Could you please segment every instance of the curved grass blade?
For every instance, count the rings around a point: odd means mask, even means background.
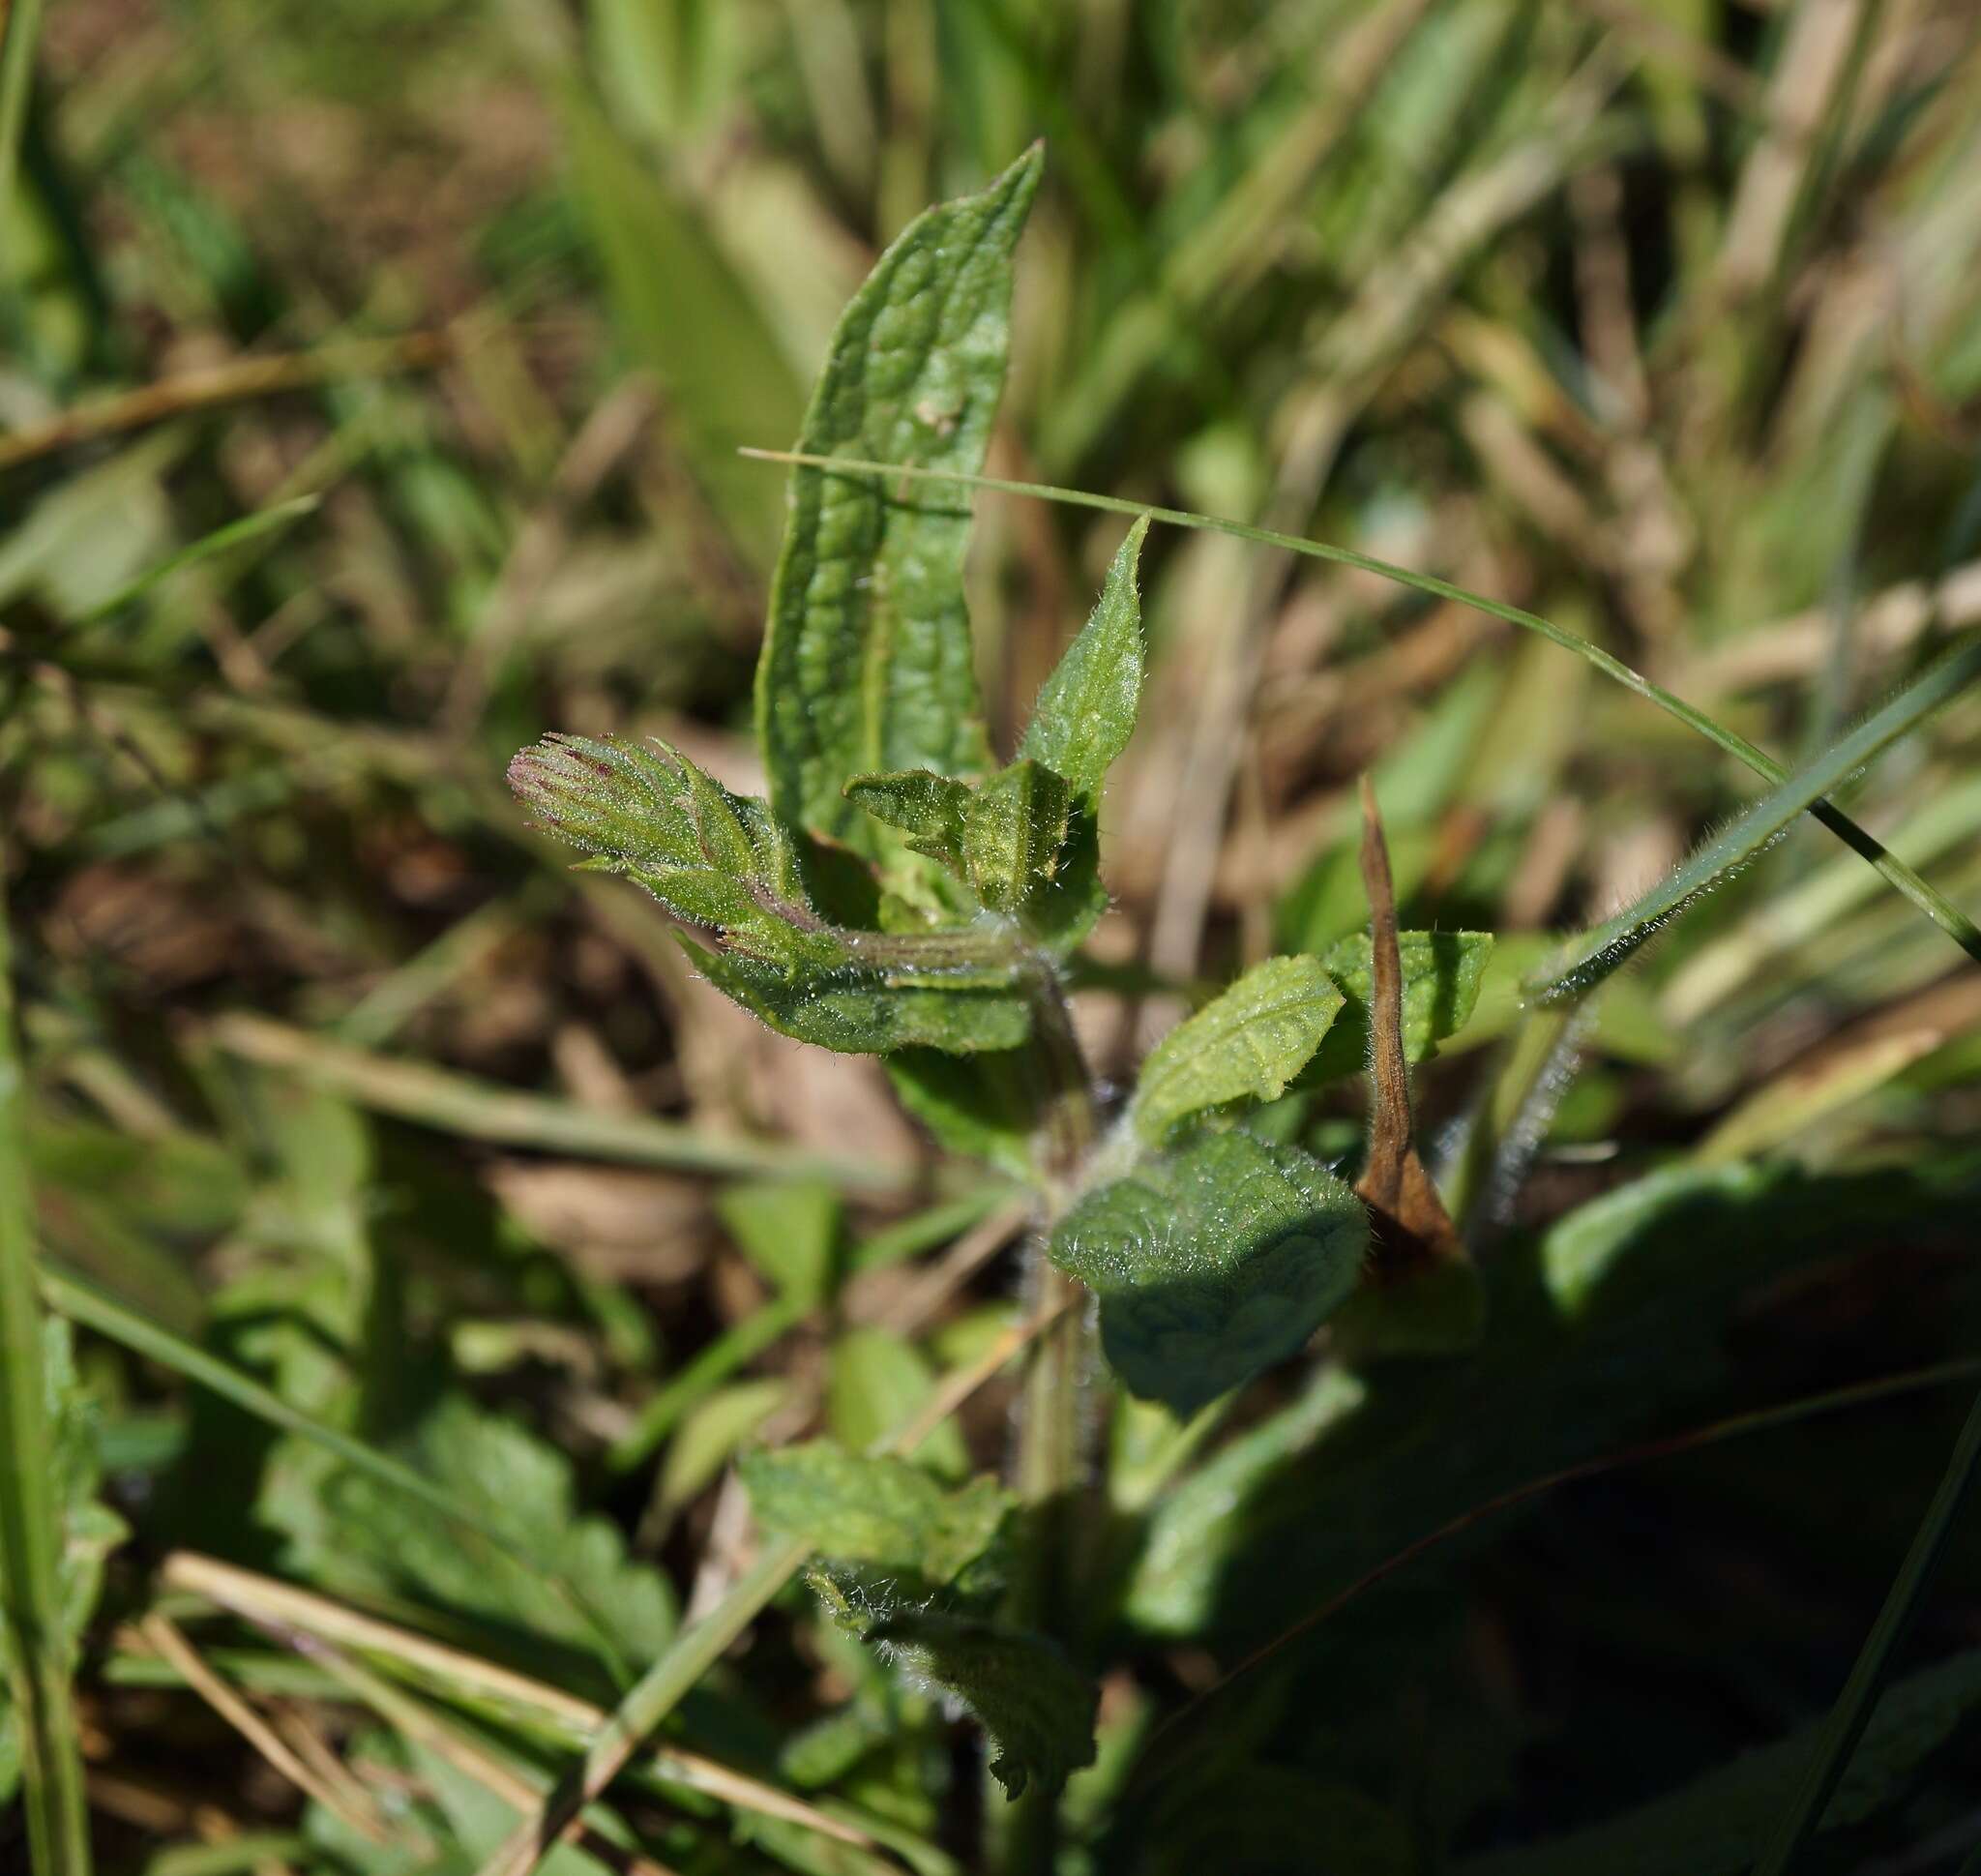
[[[42,11],[42,0],[15,0],[11,10],[0,8],[0,208],[5,208],[13,195],[20,142],[25,124],[28,92]]]
[[[1578,655],[1612,680],[1660,708],[1773,784],[1785,783],[1789,772],[1759,748],[1579,635],[1538,615],[1440,580],[1351,550],[1237,521],[1076,490],[954,471],[753,448],[742,453],[754,460],[855,475],[932,480],[1147,519],[1194,530],[1214,532],[1369,573],[1407,588],[1467,607],[1539,636]],[[1869,862],[1976,962],[1981,962],[1981,928],[1843,812],[1820,799],[1807,811]]]
[[[1981,1463],[1981,1398],[1977,1398],[1962,1430],[1939,1485],[1851,1672],[1823,1727],[1790,1804],[1782,1815],[1755,1876],[1784,1876],[1817,1829],[1872,1717],[1885,1672],[1934,1576]]]
[[[1545,1002],[1582,994],[1609,975],[1663,926],[1705,893],[1745,867],[1793,823],[1859,769],[1981,675],[1981,637],[1954,647],[1818,759],[1751,805],[1638,902],[1573,941],[1543,976],[1529,980],[1527,989]]]
[[[42,1876],[86,1876],[90,1866],[83,1780],[63,1607],[58,1507],[50,1475],[42,1316],[37,1294],[22,1076],[15,1053],[9,938],[4,905],[0,905],[0,1633],[5,1639],[7,1690],[17,1709],[23,1797],[32,1867]]]
[[[265,534],[285,529],[321,506],[321,495],[309,494],[270,506],[219,528],[160,560],[79,615],[73,623],[79,628],[105,621],[181,570],[196,565]]]

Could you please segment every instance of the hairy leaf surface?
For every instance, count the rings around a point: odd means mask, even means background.
[[[1245,1099],[1275,1100],[1312,1057],[1344,1005],[1345,995],[1315,957],[1291,956],[1266,960],[1165,1036],[1144,1060],[1135,1105],[1136,1130],[1151,1145],[1160,1144],[1178,1123],[1197,1113]]]
[[[1295,1351],[1352,1289],[1369,1239],[1366,1215],[1350,1189],[1305,1151],[1234,1131],[1204,1136],[1083,1197],[1060,1222],[1050,1248],[1053,1263],[1095,1290],[1101,1300],[1100,1327],[1106,1355],[1131,1391],[1186,1414]]]

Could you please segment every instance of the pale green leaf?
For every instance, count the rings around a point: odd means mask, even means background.
[[[745,1381],[717,1390],[687,1413],[667,1445],[656,1496],[658,1511],[667,1519],[716,1479],[732,1455],[788,1397],[789,1384],[778,1378]]]
[[[1344,1005],[1345,996],[1316,957],[1297,955],[1271,959],[1253,968],[1206,1006],[1172,1029],[1148,1055],[1142,1068],[1134,1108],[1136,1129],[1149,1145],[1159,1145],[1178,1123],[1194,1114],[1242,1100],[1276,1100],[1314,1054]]]
[[[896,1333],[872,1325],[848,1328],[836,1339],[831,1352],[826,1396],[827,1425],[843,1447],[856,1452],[872,1448],[919,1413],[932,1395],[936,1383],[930,1362],[912,1343]],[[945,1419],[908,1455],[944,1476],[961,1478],[970,1467],[960,1429],[953,1419]]]
[[[475,1511],[479,1522],[506,1539],[511,1549],[542,1562],[534,1568],[490,1546],[463,1542],[455,1524],[365,1474],[345,1472],[328,1493],[332,1519],[321,1556],[310,1560],[326,1586],[362,1593],[387,1593],[531,1637],[561,1652],[594,1652],[601,1623],[624,1657],[636,1661],[658,1656],[675,1630],[671,1589],[661,1572],[629,1558],[622,1533],[605,1518],[580,1516],[571,1460],[514,1418],[482,1411],[462,1395],[448,1395],[424,1418],[408,1444],[407,1457]]]
[[[843,787],[853,777],[924,767],[942,775],[981,774],[991,765],[975,673],[961,570],[970,521],[967,499],[799,468],[791,477],[790,510],[756,681],[757,732],[770,777],[770,799],[780,817],[884,861],[902,850],[902,840],[844,799]],[[844,313],[803,427],[800,449],[925,467],[976,470],[984,459],[1006,368],[1013,253],[1037,185],[1043,157],[1035,147],[981,194],[930,209],[889,248]]]
[[[1136,723],[1144,668],[1144,648],[1137,577],[1139,555],[1149,521],[1145,516],[1135,521],[1111,564],[1097,608],[1042,688],[1018,752],[1063,776],[1079,798],[1090,807],[1097,804],[1106,772],[1125,747]]]
[[[919,1596],[940,1590],[974,1601],[995,1595],[1001,1585],[1007,1562],[1002,1553],[1014,1498],[990,1477],[979,1477],[957,1489],[948,1489],[924,1469],[898,1458],[858,1456],[831,1442],[822,1442],[747,1453],[738,1467],[759,1523],[780,1535],[802,1538],[822,1556],[849,1563],[874,1565],[913,1584]]]
[[[1462,1029],[1475,1007],[1494,941],[1491,934],[1458,931],[1400,933],[1399,951],[1402,974],[1403,1038],[1406,1059],[1414,1063],[1433,1056],[1435,1044]],[[1368,1066],[1370,998],[1372,992],[1371,939],[1367,932],[1343,938],[1328,950],[1321,963],[1346,1001],[1338,1018],[1297,1081],[1306,1087],[1364,1071]]]
[[[726,1229],[759,1271],[799,1303],[811,1304],[823,1296],[829,1286],[840,1234],[842,1208],[837,1189],[818,1180],[756,1181],[729,1187],[716,1199],[716,1212]]]
[[[1186,1414],[1293,1353],[1353,1290],[1368,1242],[1367,1214],[1349,1187],[1305,1151],[1233,1131],[1204,1135],[1174,1153],[1146,1160],[1134,1174],[1088,1193],[1061,1219],[1050,1243],[1052,1261],[1099,1294],[1101,1339],[1109,1361],[1131,1391]]]

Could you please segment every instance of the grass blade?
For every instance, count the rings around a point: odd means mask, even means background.
[[[179,571],[222,554],[231,548],[269,533],[281,531],[313,512],[322,504],[320,495],[310,494],[275,504],[210,532],[151,566],[73,621],[77,627],[97,624],[111,617]]]
[[[1544,976],[1529,980],[1528,989],[1545,1002],[1585,992],[1620,965],[1668,921],[1750,862],[1805,813],[1848,780],[1856,771],[1981,675],[1981,637],[1955,646],[1822,756],[1751,805],[1638,902],[1571,942]]]
[[[1981,1397],[1977,1399],[1962,1430],[1939,1485],[1851,1672],[1827,1719],[1792,1801],[1781,1818],[1755,1876],[1785,1876],[1818,1826],[1871,1718],[1889,1663],[1936,1572],[1981,1461]]]
[[[1580,656],[1611,679],[1662,709],[1773,784],[1786,782],[1789,771],[1757,746],[1576,633],[1533,613],[1356,551],[1246,523],[1065,488],[979,475],[763,449],[749,449],[742,453],[754,460],[855,475],[938,481],[1151,520],[1185,528],[1217,533],[1365,572],[1425,594],[1465,606],[1541,637]],[[1981,963],[1981,929],[1867,831],[1827,801],[1817,800],[1807,810],[1874,867],[1971,957]]]
[[[23,134],[35,45],[39,36],[42,0],[15,0],[11,8],[0,4],[0,214],[7,212],[14,191],[21,137]]]
[[[770,1142],[718,1138],[643,1115],[605,1113],[490,1084],[419,1061],[389,1057],[354,1048],[246,1012],[219,1018],[207,1033],[218,1046],[259,1065],[297,1072],[364,1107],[462,1137],[611,1161],[726,1176],[813,1177],[862,1189],[890,1189],[912,1182],[914,1167],[827,1158]]]
[[[6,1637],[9,1690],[18,1712],[24,1802],[33,1868],[42,1876],[85,1876],[90,1866],[82,1773],[62,1608],[57,1513],[48,1466],[42,1319],[36,1284],[23,1077],[15,1047],[10,950],[4,906],[0,906],[0,1623]]]

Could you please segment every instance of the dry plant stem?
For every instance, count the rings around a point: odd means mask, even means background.
[[[1355,1191],[1369,1207],[1375,1247],[1375,1276],[1380,1281],[1401,1276],[1426,1264],[1464,1256],[1457,1233],[1414,1145],[1408,1067],[1403,1036],[1400,943],[1391,865],[1371,778],[1365,773],[1360,783],[1364,825],[1361,864],[1372,915],[1372,990],[1370,1007],[1372,1106],[1366,1163]]]
[[[433,331],[387,339],[328,345],[313,351],[240,359],[88,402],[44,424],[0,437],[0,473],[66,448],[120,434],[203,410],[330,382],[429,369],[446,360],[457,342],[448,331]]]
[[[259,1712],[207,1665],[170,1618],[155,1611],[142,1620],[138,1629],[146,1642],[166,1662],[283,1777],[363,1837],[376,1844],[388,1843],[391,1834],[374,1808],[357,1809],[301,1760]]]

